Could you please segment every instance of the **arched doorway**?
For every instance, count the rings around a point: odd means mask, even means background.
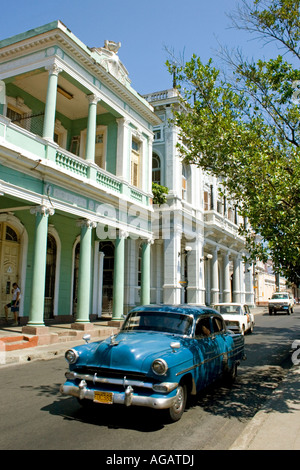
[[[112,314],[113,300],[113,290],[114,268],[114,252],[115,248],[113,243],[109,241],[99,242],[99,251],[104,252],[103,269],[103,281],[102,304],[102,313]]]
[[[53,318],[54,314],[54,306],[55,284],[56,263],[57,251],[56,241],[53,235],[49,234],[48,233],[47,240],[46,268],[45,293],[44,316],[45,319],[49,319]]]
[[[18,231],[11,225],[5,222],[0,222],[0,255],[1,277],[0,304],[1,311],[0,316],[4,318],[4,306],[11,301],[11,296],[12,286],[14,282],[19,283],[19,265],[20,243],[20,237]]]

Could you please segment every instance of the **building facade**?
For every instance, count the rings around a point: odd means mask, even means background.
[[[209,175],[195,165],[184,165],[178,152],[179,132],[171,121],[174,107],[178,109],[179,103],[178,90],[172,89],[146,95],[145,97],[154,108],[155,112],[162,122],[154,128],[153,157],[152,171],[153,181],[168,188],[167,203],[155,209],[159,230],[154,231],[155,242],[152,251],[152,258],[153,263],[151,285],[151,298],[153,302],[203,304],[211,305],[220,302],[245,302],[250,305],[254,305],[253,266],[244,264],[245,246],[244,240],[238,233],[238,226],[244,222],[238,214],[234,204],[230,199],[220,195],[221,181]]]
[[[0,42],[0,113],[0,262],[1,266],[0,317],[3,321],[4,306],[10,302],[12,283],[17,282],[21,289],[20,316],[22,323],[34,327],[43,326],[46,320],[74,321],[80,326],[101,315],[104,310],[109,311],[114,319],[120,319],[130,304],[150,302],[150,267],[152,194],[151,183],[153,126],[160,123],[151,105],[132,89],[127,71],[118,56],[119,43],[105,42],[104,47],[92,49],[82,44],[60,20]]]
[[[72,322],[80,329],[106,312],[117,322],[133,306],[150,303],[168,303],[213,304],[219,301],[242,301],[252,305],[254,301],[252,266],[244,266],[245,245],[238,233],[239,217],[229,199],[220,197],[218,192],[221,182],[194,166],[183,165],[178,154],[178,130],[171,124],[172,106],[179,106],[178,94],[174,89],[141,97],[131,86],[127,71],[117,55],[121,44],[107,41],[99,48],[87,48],[60,20],[0,41],[0,313],[0,323],[4,321],[4,306],[10,302],[12,285],[16,281],[21,289],[20,322],[34,329],[42,327],[49,321]],[[154,206],[152,200],[152,180],[169,188],[166,205]]]

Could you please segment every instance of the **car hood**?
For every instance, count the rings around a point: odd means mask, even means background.
[[[181,342],[185,340],[183,337],[153,332],[136,332],[119,333],[112,342],[110,337],[101,342],[92,343],[76,348],[79,354],[79,360],[75,366],[82,366],[108,368],[112,369],[127,370],[145,373],[149,371],[152,361],[156,358],[166,358],[167,355],[169,368],[174,362],[179,363],[183,350],[182,344],[180,349],[174,354],[170,345],[173,342]]]

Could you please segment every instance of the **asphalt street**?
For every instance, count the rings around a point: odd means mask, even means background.
[[[179,422],[165,425],[158,414],[148,409],[116,407],[97,405],[87,410],[81,408],[76,399],[60,395],[59,388],[63,380],[67,365],[63,357],[9,366],[1,369],[0,440],[0,449],[11,450],[15,449],[42,450],[56,449],[61,450],[81,449],[88,450],[144,450],[227,450],[239,436],[285,376],[291,364],[291,346],[294,340],[300,338],[300,310],[298,306],[292,316],[280,315],[270,316],[266,313],[257,315],[254,334],[245,336],[247,360],[241,365],[236,383],[230,390],[218,384],[201,393],[187,410]]]

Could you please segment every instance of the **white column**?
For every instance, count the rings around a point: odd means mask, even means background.
[[[62,69],[61,70],[55,62],[53,64],[45,69],[49,71],[48,85],[45,109],[44,123],[43,126],[43,137],[47,139],[53,140],[54,134],[55,120],[56,106],[57,90],[58,76]]]
[[[194,242],[187,243],[193,250],[187,253],[187,277],[188,275],[187,283],[187,303],[191,304],[202,305],[204,304],[203,272],[203,238],[198,236]]]
[[[254,293],[254,287],[253,283],[254,277],[254,268],[253,264],[246,264],[245,269],[245,302],[249,305],[254,307],[255,306]]]
[[[162,291],[163,279],[164,262],[163,255],[163,243],[159,240],[155,241],[155,251],[154,251],[156,259],[156,270],[155,274],[152,278],[153,285],[155,285],[155,302],[158,304],[162,303],[163,299]]]
[[[94,258],[94,268],[93,291],[93,309],[92,313],[97,314],[97,317],[100,318],[102,314],[102,309],[103,287],[103,272],[104,256],[105,256],[103,252],[99,252],[99,241],[95,241]]]
[[[240,277],[240,259],[238,255],[237,255],[234,260],[233,273],[233,302],[238,302],[238,304],[241,300],[241,296]]]
[[[224,267],[223,272],[223,281],[224,279],[223,287],[224,285],[223,294],[223,302],[229,302],[231,301],[231,297],[230,278],[230,269],[229,252],[226,252],[223,257],[223,263]]]
[[[173,231],[169,239],[164,240],[164,280],[163,291],[164,289],[163,301],[164,303],[175,304],[179,304],[181,301],[181,285],[179,284],[180,278],[180,270],[181,248],[181,232],[177,230]]]
[[[135,305],[140,303],[140,289],[138,286],[138,277],[137,270],[138,264],[139,244],[136,239],[127,239],[127,244],[126,263],[125,262],[126,275],[125,302],[126,308],[132,309]]]
[[[241,288],[240,301],[243,303],[245,303],[245,265],[241,257],[240,260],[240,284]]]
[[[97,104],[100,100],[100,97],[93,95],[88,95],[87,98],[89,102],[88,117],[87,131],[86,140],[86,160],[90,161],[94,163],[95,161],[95,150],[96,128],[97,108]]]
[[[128,181],[129,173],[130,154],[129,125],[129,121],[124,118],[120,118],[116,120],[118,125],[117,142],[117,148],[116,171],[116,176],[123,178]]]
[[[218,303],[219,299],[219,283],[218,262],[218,247],[216,247],[213,253],[212,264],[212,277],[211,298],[211,303],[213,304]]]

